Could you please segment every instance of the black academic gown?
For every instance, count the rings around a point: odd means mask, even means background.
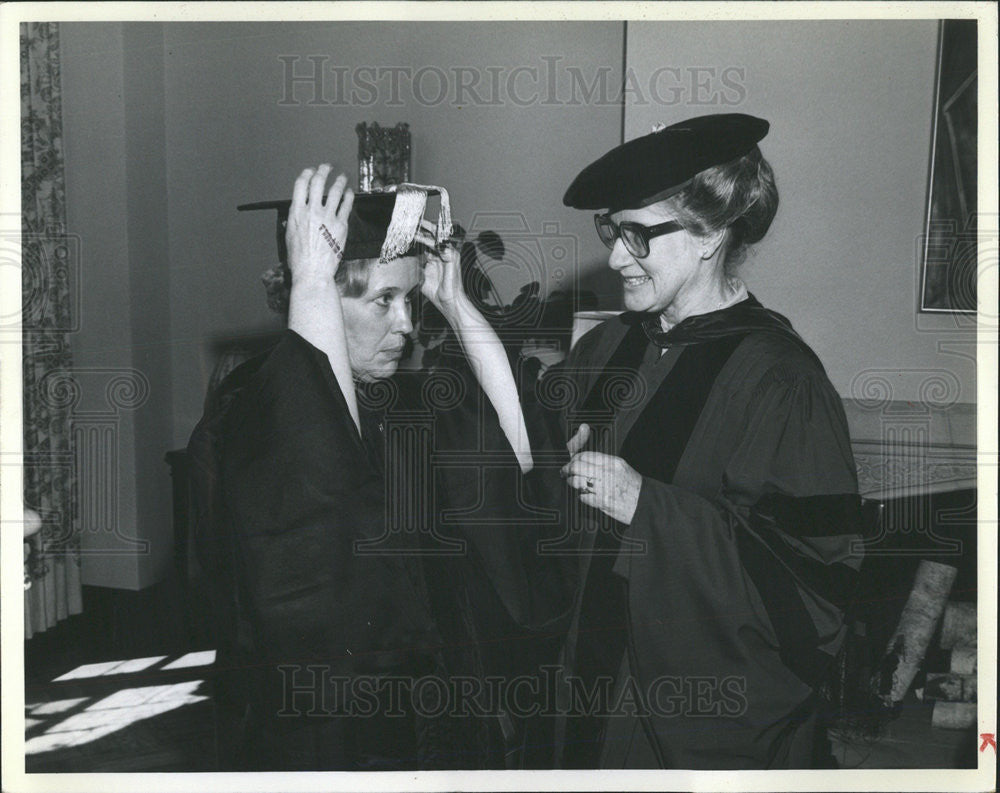
[[[217,695],[222,760],[227,767],[244,770],[379,770],[500,767],[520,761],[513,749],[524,740],[522,725],[488,708],[459,705],[439,713],[435,701],[418,708],[385,680],[480,679],[489,671],[512,676],[533,668],[550,648],[544,637],[567,616],[570,587],[549,576],[530,576],[534,529],[547,530],[526,519],[509,526],[504,520],[525,515],[512,495],[524,487],[514,457],[491,408],[466,366],[428,374],[403,374],[358,389],[363,434],[356,431],[326,355],[289,330],[269,353],[236,369],[220,387],[188,446],[194,463],[199,554],[212,583],[219,636]],[[433,699],[441,689],[431,686],[421,689]],[[542,644],[525,639],[541,630]]]
[[[565,656],[567,674],[578,679],[564,688],[557,754],[562,767],[718,769],[809,767],[813,760],[817,689],[844,637],[843,615],[861,561],[851,548],[862,529],[855,469],[842,404],[817,359],[783,317],[763,309],[752,296],[736,306],[682,322],[664,337],[648,319],[632,313],[607,321],[582,338],[567,361],[553,376],[569,384],[561,412],[566,434],[586,420],[595,431],[590,448],[620,456],[643,476],[634,520],[627,527],[582,506],[574,521],[582,548],[581,580]],[[606,695],[595,707],[587,695]]]

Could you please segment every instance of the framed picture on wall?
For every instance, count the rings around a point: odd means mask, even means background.
[[[939,30],[933,125],[925,233],[922,238],[922,271],[920,295],[920,310],[926,312],[976,312],[977,240],[979,229],[977,210],[977,20],[942,20]]]

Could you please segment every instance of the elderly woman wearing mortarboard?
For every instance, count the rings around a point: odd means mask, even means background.
[[[519,738],[519,724],[487,703],[474,684],[490,671],[516,675],[531,667],[532,645],[507,639],[525,636],[525,627],[549,627],[568,611],[571,587],[532,571],[535,532],[529,519],[504,532],[475,518],[517,517],[518,478],[533,466],[515,386],[502,344],[462,290],[458,253],[422,220],[422,204],[413,213],[413,186],[389,194],[352,194],[341,175],[323,199],[329,166],[302,172],[290,202],[268,204],[287,213],[286,241],[291,278],[287,330],[272,351],[235,369],[223,382],[188,446],[196,467],[198,509],[212,529],[201,541],[201,555],[216,585],[217,620],[220,628],[217,684],[223,764],[238,770],[381,770],[504,767]],[[396,372],[410,325],[410,300],[421,289],[454,327],[468,358],[469,369],[439,376]],[[431,452],[461,456],[464,463],[434,470]],[[461,516],[445,526],[438,519],[447,512]]]
[[[778,197],[771,168],[756,145],[770,128],[766,120],[730,113],[694,118],[620,145],[584,169],[565,193],[565,205],[596,211],[597,234],[610,250],[609,266],[621,276],[626,313],[593,329],[578,342],[563,371],[575,380],[580,400],[564,412],[571,459],[562,472],[583,503],[612,530],[591,532],[566,653],[569,669],[590,690],[602,679],[615,681],[610,710],[576,714],[562,723],[562,767],[711,769],[808,767],[813,764],[818,688],[844,638],[843,611],[861,561],[850,548],[861,527],[855,468],[842,404],[817,358],[784,317],[761,306],[733,273],[747,246],[762,239],[777,211]]]

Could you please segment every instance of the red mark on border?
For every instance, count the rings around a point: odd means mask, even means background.
[[[982,741],[979,751],[982,752],[990,745],[996,754],[997,747],[994,733],[984,733],[979,735]]]

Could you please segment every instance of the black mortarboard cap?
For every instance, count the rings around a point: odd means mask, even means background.
[[[664,199],[684,189],[695,175],[711,167],[729,162],[748,153],[768,132],[769,124],[766,120],[743,114],[716,114],[692,118],[629,141],[611,150],[581,171],[564,194],[563,204],[579,209],[624,209],[642,207]]]
[[[356,193],[351,213],[348,220],[348,232],[343,259],[358,259],[379,258],[396,201],[396,192],[374,192],[372,193]],[[291,205],[291,199],[242,204],[236,208],[240,211],[271,209],[276,209],[278,214],[276,234],[279,251],[279,260],[284,262],[288,259],[284,240],[286,223]],[[427,195],[437,195],[439,191],[429,190]]]

